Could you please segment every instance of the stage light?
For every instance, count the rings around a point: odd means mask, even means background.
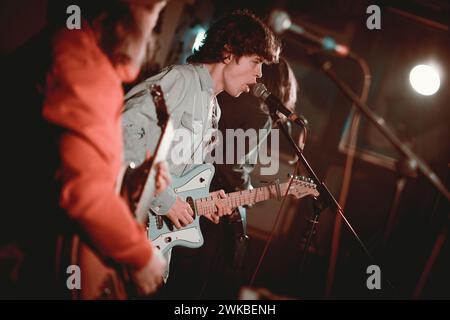
[[[411,71],[409,77],[410,83],[414,90],[421,94],[426,96],[435,94],[439,90],[440,84],[440,79],[438,70],[434,67],[429,65],[416,65]]]
[[[197,34],[194,41],[192,48],[192,52],[194,52],[194,50],[198,50],[202,44],[202,42],[205,36],[206,30],[202,27],[198,27],[197,30]]]

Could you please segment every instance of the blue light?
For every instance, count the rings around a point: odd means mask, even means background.
[[[206,31],[203,27],[198,27],[197,35],[196,35],[192,48],[192,52],[194,52],[194,50],[198,50],[200,48],[205,37]]]

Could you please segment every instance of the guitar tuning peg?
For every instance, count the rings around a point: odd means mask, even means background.
[[[294,176],[290,173],[287,174],[288,178],[293,178]]]

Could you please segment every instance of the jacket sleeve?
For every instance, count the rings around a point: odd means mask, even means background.
[[[143,227],[136,222],[126,204],[115,192],[115,177],[108,169],[108,163],[89,142],[75,132],[67,130],[60,139],[60,149],[62,166],[61,170],[63,185],[59,203],[68,213],[86,232],[95,246],[104,254],[112,258],[118,262],[133,266],[138,269],[146,265],[151,256],[151,249]]]

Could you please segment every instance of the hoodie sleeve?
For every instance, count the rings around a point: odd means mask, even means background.
[[[84,28],[83,30],[65,30],[56,35],[53,44],[53,65],[47,76],[43,116],[48,121],[63,129],[59,139],[61,191],[60,196],[60,206],[66,210],[67,214],[79,224],[99,251],[118,262],[139,269],[146,265],[152,254],[152,248],[143,228],[133,217],[126,204],[115,192],[116,179],[122,162],[123,147],[120,117],[122,109],[123,93],[120,80],[108,59],[97,46],[93,34]]]

